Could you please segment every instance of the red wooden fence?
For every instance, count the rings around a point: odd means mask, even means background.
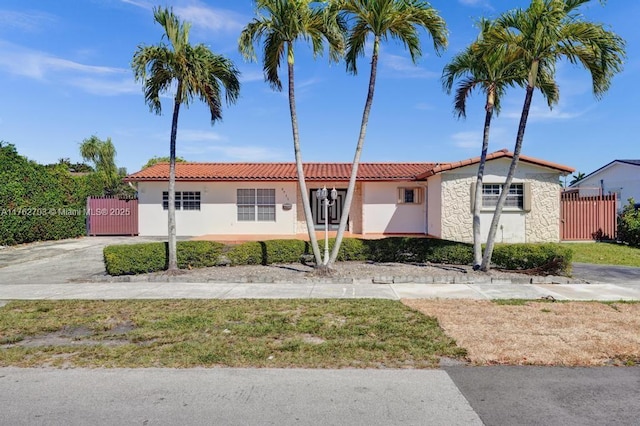
[[[616,194],[588,196],[580,196],[578,192],[564,192],[561,196],[561,228],[560,235],[562,240],[590,240],[615,239],[617,228],[617,209]]]
[[[107,197],[97,198],[89,197],[87,200],[87,234],[91,236],[110,235],[138,235],[138,199],[123,199]]]

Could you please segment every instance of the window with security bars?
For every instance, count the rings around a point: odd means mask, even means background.
[[[498,199],[503,190],[504,186],[503,184],[483,184],[482,201],[482,208],[495,208],[497,205]],[[508,208],[524,209],[524,184],[520,183],[510,184],[510,186],[504,206]]]
[[[237,189],[237,217],[238,221],[275,221],[275,189]]]
[[[398,204],[422,204],[422,188],[416,187],[412,188],[398,188],[398,201],[397,199]]]
[[[175,196],[175,206],[176,210],[200,210],[201,206],[201,193],[198,191],[176,191]],[[168,191],[164,191],[163,194],[162,205],[163,203],[163,210],[168,210]]]

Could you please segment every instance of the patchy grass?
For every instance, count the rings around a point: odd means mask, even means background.
[[[640,303],[563,302],[559,303],[528,301],[502,302],[458,300],[407,300],[402,302],[430,317],[436,317],[443,330],[467,351],[467,358],[472,364],[483,365],[503,364],[508,365],[552,365],[575,366],[624,365],[638,365],[640,361]]]
[[[640,267],[640,249],[627,246],[623,244],[599,242],[597,243],[563,243],[574,250],[573,262],[583,263],[616,265]]]
[[[432,368],[438,365],[440,357],[462,357],[466,353],[443,333],[436,321],[395,301],[376,300],[164,300],[160,301],[29,301],[11,302],[0,309],[0,366],[105,367],[172,367],[176,368],[224,366],[233,367],[391,368]]]

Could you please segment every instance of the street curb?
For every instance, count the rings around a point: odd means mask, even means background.
[[[103,283],[123,283],[130,282],[189,283],[193,282],[210,283],[284,284],[317,283],[343,285],[376,284],[386,285],[391,284],[472,284],[481,285],[546,284],[587,284],[582,280],[577,280],[569,277],[551,276],[526,276],[510,278],[498,277],[472,277],[455,275],[447,276],[375,276],[368,278],[336,277],[303,277],[295,279],[261,275],[253,275],[219,278],[207,276],[196,276],[189,274],[172,276],[160,274],[144,274],[142,275],[107,276],[95,276],[82,282]]]

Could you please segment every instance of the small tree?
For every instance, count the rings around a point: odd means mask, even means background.
[[[143,170],[156,164],[161,163],[168,163],[170,162],[170,158],[169,156],[165,156],[157,157],[159,156],[155,156],[151,158],[142,166]],[[175,160],[176,163],[182,162],[186,162],[185,158],[180,157],[176,157]]]
[[[89,161],[93,163],[96,175],[102,183],[104,190],[103,195],[111,196],[129,193],[121,179],[126,175],[126,169],[118,168],[115,161],[116,151],[110,137],[105,140],[100,140],[97,136],[93,135],[82,142],[80,146],[80,152],[84,161]]]
[[[631,246],[640,248],[640,206],[636,204],[633,198],[629,198],[627,204],[624,208],[618,220],[617,236],[618,240]]]

